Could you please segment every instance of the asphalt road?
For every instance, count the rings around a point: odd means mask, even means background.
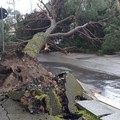
[[[95,91],[106,97],[107,97],[117,102],[120,102],[120,76],[118,73],[117,69],[120,68],[119,64],[119,60],[120,60],[119,56],[116,58],[111,60],[111,57],[115,58],[114,57],[114,56],[101,57],[100,56],[92,55],[74,54],[68,55],[66,56],[60,53],[52,53],[48,54],[41,54],[38,59],[39,59],[40,63],[41,63],[45,66],[48,71],[52,72],[55,74],[57,74],[63,71],[68,71],[73,72],[77,79],[86,84],[88,89],[91,90]],[[115,71],[117,71],[117,74],[115,74]],[[88,65],[89,62],[89,67]],[[85,64],[82,64],[83,63]]]

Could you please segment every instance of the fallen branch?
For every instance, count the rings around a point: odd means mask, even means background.
[[[82,29],[86,27],[87,26],[91,25],[92,23],[92,25],[95,24],[100,24],[97,22],[91,22],[87,23],[81,26],[78,26],[71,30],[65,33],[58,33],[50,34],[49,36],[50,38],[55,37],[65,37],[73,35],[76,31],[77,32]]]

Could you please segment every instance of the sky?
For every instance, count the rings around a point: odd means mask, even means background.
[[[29,13],[36,8],[37,9],[38,9],[37,4],[38,2],[39,4],[39,0],[15,0],[15,9],[21,12],[22,14]],[[9,7],[12,8],[14,8],[12,4],[8,4],[9,1],[12,2],[13,0],[0,0],[0,7],[2,7],[6,9]],[[44,3],[48,2],[48,0],[43,0]]]

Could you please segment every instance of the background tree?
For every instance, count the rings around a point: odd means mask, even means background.
[[[88,39],[77,37],[73,39],[75,39],[75,42],[71,42],[74,40],[70,39],[72,40],[63,41],[63,44],[71,45],[75,44],[74,45],[84,49],[88,49],[92,50],[93,48],[96,52],[96,50],[102,49],[103,53],[110,54],[111,54],[115,51],[119,51],[119,38],[120,40],[119,33],[119,13],[119,1],[116,2],[112,0],[77,0],[73,1],[71,0],[67,0],[64,8],[66,12],[65,13],[66,15],[70,15],[68,14],[72,13],[76,16],[77,20],[77,24],[81,25],[84,24],[89,21],[97,21],[106,19],[108,21],[104,21],[104,25],[103,23],[101,30],[100,28],[96,29],[94,28],[92,31],[93,34],[104,38],[102,43],[98,45],[97,49],[94,49],[93,45],[91,47],[91,43],[89,41],[85,41]],[[118,6],[115,5],[117,4]]]
[[[3,23],[4,21],[4,35],[5,47],[6,49],[9,48],[10,45],[14,43],[12,42],[18,42],[17,38],[16,37],[16,26],[19,19],[23,17],[22,16],[19,11],[15,10],[15,12],[12,8],[8,7],[7,9],[8,15],[4,20]],[[0,27],[0,38],[1,36],[1,31],[2,27]],[[2,44],[0,44],[1,45],[0,48],[2,48]],[[3,25],[1,23],[0,21],[0,25]],[[3,40],[0,41],[1,43],[2,41]]]

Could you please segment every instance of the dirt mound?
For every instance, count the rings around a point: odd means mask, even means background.
[[[10,51],[3,54],[2,59],[2,60],[0,63],[0,94],[5,94],[9,95],[12,99],[20,101],[27,109],[28,110],[32,113],[47,112],[54,115],[58,114],[62,112],[69,112],[67,105],[68,103],[67,104],[68,101],[65,92],[65,85],[64,87],[65,82],[62,78],[61,82],[59,76],[55,77],[52,73],[50,73],[36,60],[23,53],[22,51],[24,47],[24,43],[13,50]],[[56,105],[56,109],[54,109],[54,106],[55,105]],[[53,106],[53,102],[54,100],[54,104]],[[52,108],[53,110],[50,109]],[[59,82],[58,80],[59,78]]]
[[[49,83],[50,87],[51,87],[52,80],[52,76],[49,76],[51,75],[47,72],[48,71],[41,66],[43,65],[38,64],[38,62],[34,60],[29,58],[26,56],[25,56],[22,58],[14,57],[10,59],[6,59],[5,61],[1,63],[0,72],[1,70],[1,75],[5,76],[6,75],[7,75],[5,80],[1,82],[2,89],[0,89],[0,92],[8,92],[10,90],[14,89],[18,89],[18,87],[22,87],[22,86],[30,83],[33,82],[40,84],[41,84],[45,87],[46,86],[47,88]],[[46,85],[43,84],[46,83]],[[4,71],[4,75],[3,73]],[[4,89],[3,87],[4,85]]]
[[[69,101],[66,94],[65,84],[66,82],[65,73],[55,76],[51,73],[46,70],[37,60],[23,53],[22,51],[25,46],[26,42],[25,44],[21,44],[12,50],[7,52],[2,55],[2,59],[0,63],[0,94],[5,94],[11,98],[20,102],[22,106],[23,106],[31,113],[35,113],[46,112],[52,115],[57,115],[62,113],[64,117],[71,115],[75,116],[69,111],[68,104]]]

